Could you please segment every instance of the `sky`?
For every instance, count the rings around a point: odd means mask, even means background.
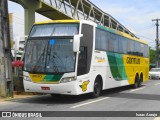
[[[159,18],[160,20],[160,0],[89,0],[98,7],[105,12],[109,14],[113,17],[132,32],[138,37],[140,38],[148,41],[150,46],[153,48],[155,47],[156,29],[155,22],[152,21],[152,19],[156,19]],[[19,5],[15,3],[9,1],[9,12],[12,13],[13,13],[13,30],[14,36],[24,36],[24,9]],[[38,14],[36,14],[36,21],[39,21],[47,19],[46,18]]]

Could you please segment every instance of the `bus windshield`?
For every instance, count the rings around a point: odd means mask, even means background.
[[[34,38],[36,39],[31,38],[27,41],[25,55],[25,59],[24,70],[29,72],[42,73],[57,73],[74,72],[75,66],[75,54],[73,51],[73,37],[72,39],[56,38],[43,38],[43,36],[40,40],[40,38]]]

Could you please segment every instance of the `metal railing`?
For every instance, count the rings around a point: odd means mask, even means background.
[[[88,20],[93,21],[98,24],[101,25],[117,30],[128,34],[132,36],[133,37],[137,38],[136,35],[135,35],[121,24],[115,19],[110,15],[106,13],[99,8],[91,2],[88,0],[36,0],[39,1],[45,5],[45,7],[48,6],[49,8],[49,10],[45,9],[45,11],[35,11],[41,14],[51,18],[51,19],[55,19],[55,16],[54,18],[50,16],[47,16],[47,12],[48,13],[52,11],[57,12],[57,15],[62,16],[61,19],[73,19],[84,20]],[[16,2],[17,2],[22,0],[10,0]],[[50,9],[54,8],[53,9],[53,10]],[[54,16],[54,14],[52,15]],[[58,18],[59,20],[59,17]]]
[[[86,20],[90,20],[95,22],[100,25],[101,25],[117,30],[128,34],[132,36],[137,38],[136,36],[121,24],[110,15],[106,13],[100,9],[88,0],[40,0],[45,3],[46,3],[51,6],[55,8],[63,13],[67,15],[72,19],[76,19],[81,20],[81,19]]]

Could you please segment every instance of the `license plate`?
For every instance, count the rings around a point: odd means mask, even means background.
[[[50,87],[41,87],[42,90],[50,90]]]

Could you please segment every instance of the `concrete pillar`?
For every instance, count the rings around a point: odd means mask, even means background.
[[[42,6],[42,4],[40,0],[19,0],[19,2],[25,10],[24,12],[25,12],[24,16],[25,14],[25,36],[28,36],[29,34],[29,32],[31,28],[35,21],[35,12],[36,10],[41,8]]]
[[[31,28],[32,26],[35,22],[35,10],[31,9],[25,9],[25,36],[28,36]]]
[[[1,0],[0,3],[0,96],[6,97],[11,96],[12,98],[13,94],[13,82],[12,75],[11,58],[11,47],[9,27],[8,9],[8,1],[4,0]]]

